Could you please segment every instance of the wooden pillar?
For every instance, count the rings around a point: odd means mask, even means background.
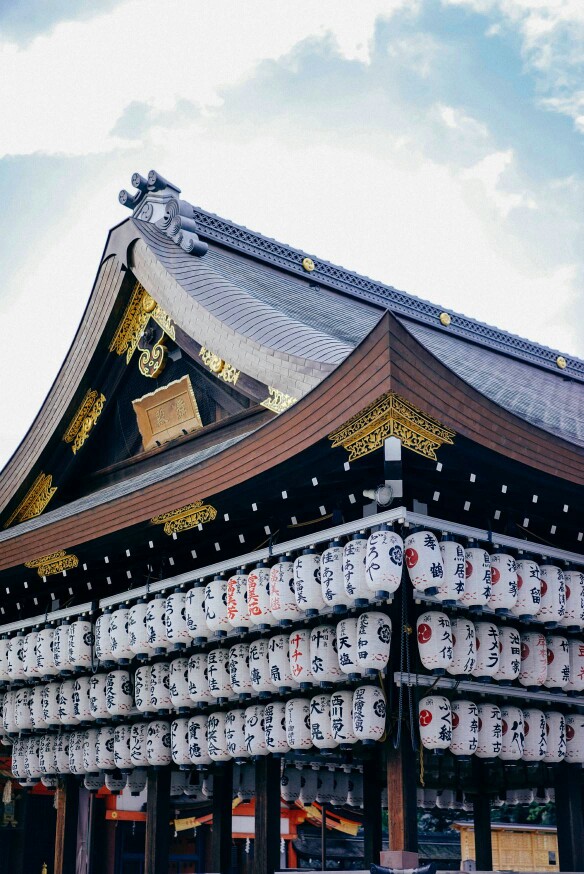
[[[78,784],[73,776],[60,777],[56,800],[57,814],[55,841],[54,874],[70,874],[75,871],[75,860],[77,845],[77,833],[79,790]]]
[[[255,771],[256,787],[255,832],[254,853],[254,874],[272,874],[280,868],[280,760],[268,755],[257,759]]]
[[[322,801],[321,806],[321,870],[325,872],[327,865],[327,836],[326,817],[328,808],[328,804]]]
[[[555,796],[559,861],[559,871],[584,871],[584,823],[582,797],[582,785],[578,771],[574,766],[562,762],[556,769]]]
[[[170,802],[170,766],[158,769],[148,767],[147,774],[147,807],[144,874],[168,874]]]
[[[212,807],[213,819],[211,855],[211,871],[215,874],[229,874],[231,866],[232,830],[233,761],[228,761],[215,768],[213,772],[213,796]]]
[[[473,805],[473,812],[476,868],[479,871],[492,871],[491,813],[491,807],[490,796],[483,791],[474,796]]]
[[[371,864],[379,864],[382,847],[382,816],[381,793],[381,763],[377,754],[370,759],[363,762],[363,803],[364,853],[364,867],[368,870]]]
[[[417,786],[415,754],[411,746],[411,740],[406,727],[404,725],[399,749],[394,749],[392,738],[388,738],[386,749],[387,753],[388,826],[389,852],[382,852],[382,864],[387,864],[391,867],[416,867],[418,859],[417,824]]]

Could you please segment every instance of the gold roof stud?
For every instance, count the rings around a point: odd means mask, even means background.
[[[567,363],[566,359],[562,356],[558,356],[556,359],[556,363],[559,368],[563,370],[567,367]]]
[[[142,307],[144,312],[149,314],[155,311],[157,305],[156,302],[149,294],[145,293],[142,299]]]
[[[451,316],[446,312],[441,312],[439,318],[440,323],[444,326],[448,327],[451,323]]]
[[[315,270],[315,264],[313,260],[309,257],[305,257],[302,261],[302,266],[306,272],[311,272]]]

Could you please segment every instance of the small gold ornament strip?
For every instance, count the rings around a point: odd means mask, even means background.
[[[40,577],[53,575],[68,570],[76,568],[79,563],[78,557],[73,554],[68,554],[66,551],[62,550],[44,556],[40,558],[25,563],[25,567],[33,569],[37,569],[37,572]]]
[[[262,401],[260,404],[278,415],[297,402],[297,398],[284,393],[276,388],[269,386],[269,397]]]
[[[137,282],[132,293],[130,300],[110,345],[109,349],[119,355],[126,354],[126,363],[129,363],[149,319],[153,318],[170,337],[175,341],[175,328],[171,318],[154,300],[139,282]]]
[[[73,418],[63,437],[64,442],[72,445],[71,447],[74,454],[83,446],[91,431],[95,425],[103,409],[106,399],[104,395],[91,388],[86,394],[81,404]]]
[[[214,374],[227,383],[236,384],[240,375],[240,371],[207,348],[202,346],[198,354],[207,368]]]
[[[170,535],[191,529],[201,524],[207,523],[215,520],[217,516],[217,511],[211,504],[205,504],[200,500],[177,509],[154,517],[150,520],[154,524],[163,524],[165,534]]]
[[[56,492],[58,487],[52,485],[52,475],[48,475],[41,472],[37,477],[26,495],[4,525],[4,528],[8,528],[13,522],[20,523],[40,515],[44,510]]]

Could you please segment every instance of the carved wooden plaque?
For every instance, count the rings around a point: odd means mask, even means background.
[[[177,438],[183,434],[192,432],[203,426],[189,376],[185,375],[180,379],[173,382],[132,402],[136,414],[138,427],[142,437],[144,451]]]

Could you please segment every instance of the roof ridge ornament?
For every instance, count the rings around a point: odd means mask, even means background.
[[[153,224],[185,252],[202,257],[208,250],[208,245],[200,240],[197,233],[198,227],[195,217],[195,208],[188,202],[180,198],[181,190],[152,169],[146,179],[138,173],[132,174],[131,183],[138,190],[133,194],[123,189],[119,193],[118,198],[120,203],[133,211],[134,218]]]

